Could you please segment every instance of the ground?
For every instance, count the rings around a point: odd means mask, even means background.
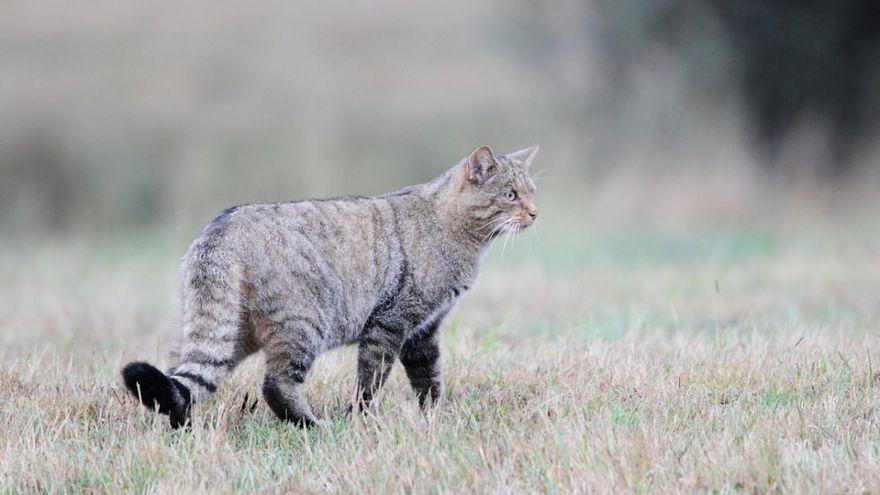
[[[166,419],[141,408],[123,389],[118,369],[133,358],[165,365],[176,328],[176,264],[186,245],[185,237],[157,233],[11,240],[0,244],[0,396],[0,492],[39,491],[145,492],[240,491],[307,492],[580,492],[855,493],[880,491],[880,425],[878,365],[880,361],[880,237],[875,224],[843,227],[795,224],[760,228],[609,228],[575,224],[528,233],[506,248],[495,246],[479,280],[445,325],[443,345],[447,365],[445,402],[422,414],[398,364],[375,409],[364,417],[344,421],[341,411],[354,394],[354,349],[337,350],[322,357],[307,380],[307,393],[317,412],[331,421],[324,427],[305,431],[275,420],[259,395],[261,357],[251,358],[226,381],[214,400],[198,408],[193,430],[170,430]]]

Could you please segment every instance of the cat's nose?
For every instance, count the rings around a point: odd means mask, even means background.
[[[529,199],[524,198],[522,204],[522,208],[529,216],[531,221],[533,221],[537,218],[538,214],[538,209],[535,203]]]

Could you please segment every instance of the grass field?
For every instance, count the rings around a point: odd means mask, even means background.
[[[871,223],[859,226],[815,225],[782,228],[652,229],[547,229],[521,237],[503,253],[495,246],[478,283],[447,322],[443,343],[447,366],[447,399],[437,408],[422,415],[398,364],[372,413],[346,422],[340,412],[354,394],[354,349],[338,350],[322,357],[307,380],[307,393],[317,412],[332,421],[325,427],[307,431],[274,420],[261,398],[253,411],[241,408],[244,398],[259,397],[262,364],[258,355],[240,367],[211,402],[199,407],[193,431],[171,431],[165,418],[148,413],[123,391],[118,374],[121,365],[137,357],[165,365],[176,321],[176,264],[186,242],[152,234],[30,242],[18,239],[0,244],[0,395],[0,492],[178,492],[213,491],[434,493],[489,492],[548,492],[879,493],[880,481],[880,231]]]

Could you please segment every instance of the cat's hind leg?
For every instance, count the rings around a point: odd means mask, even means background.
[[[320,336],[317,328],[306,320],[299,318],[294,318],[278,323],[272,323],[263,331],[269,336],[264,346],[267,362],[267,370],[263,385],[264,398],[272,411],[281,419],[306,427],[316,425],[318,421],[302,392],[302,387],[307,374],[320,350]]]
[[[203,401],[216,391],[221,380],[245,357],[256,350],[242,305],[241,267],[216,250],[206,250],[202,239],[184,259],[182,295],[183,308],[181,341],[175,365],[166,374],[151,365],[141,362],[130,363],[122,371],[124,383],[130,392],[149,408],[158,407],[158,412],[169,415],[173,427],[183,426],[190,417],[191,403]]]

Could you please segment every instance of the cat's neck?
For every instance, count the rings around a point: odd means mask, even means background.
[[[435,212],[445,234],[450,240],[470,254],[477,257],[481,256],[491,243],[491,239],[474,230],[472,222],[460,203],[454,178],[454,171],[449,171],[432,181],[423,185],[422,190],[426,198],[433,203]]]
[[[455,179],[455,167],[427,183],[406,187],[380,196],[386,198],[416,197],[429,204],[430,208],[425,209],[424,213],[434,215],[438,224],[443,231],[437,233],[442,235],[445,240],[453,244],[467,255],[479,258],[492,242],[493,238],[485,235],[473,228],[473,224],[460,200]]]

